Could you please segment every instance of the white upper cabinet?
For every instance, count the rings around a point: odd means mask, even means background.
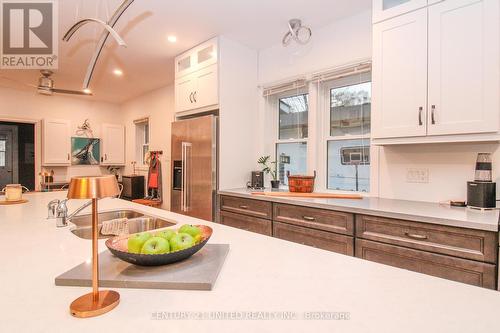
[[[176,58],[175,102],[176,108],[176,112],[184,112],[194,110],[204,111],[217,107],[218,103],[218,42],[216,37],[184,53]]]
[[[175,78],[177,79],[184,76],[206,67],[217,63],[218,59],[218,43],[217,38],[213,38],[191,49],[176,57],[175,62]]]
[[[372,89],[373,117],[372,138],[409,136],[421,136],[426,135],[427,75],[427,9],[421,9],[415,12],[405,15],[374,25],[373,32],[373,80]]]
[[[42,165],[47,166],[66,166],[71,165],[71,123],[67,120],[44,119],[42,123]]]
[[[372,112],[373,122],[372,131],[375,144],[498,140],[500,127],[500,58],[499,54],[500,34],[499,18],[500,4],[499,0],[446,0],[434,1],[430,6],[374,24],[373,49],[373,108]]]
[[[428,3],[428,0],[378,0],[373,0],[372,4],[373,8],[373,22],[375,23],[397,16],[425,7]],[[430,1],[440,1],[438,0],[429,0]]]
[[[193,96],[197,88],[196,81],[196,75],[188,75],[175,80],[175,103],[176,107],[175,108],[176,112],[181,112],[189,110],[195,108]]]
[[[196,88],[195,92],[193,96],[194,102],[198,108],[205,107],[218,104],[218,65],[212,65],[194,73],[196,81]]]
[[[101,137],[102,146],[101,161],[101,165],[125,165],[125,129],[123,125],[109,124],[102,124],[102,133]]]
[[[490,132],[498,132],[500,123],[499,98],[500,89],[499,80],[499,0],[454,0],[445,1],[429,7],[429,75],[428,104],[430,115],[428,121],[428,135],[462,134]]]

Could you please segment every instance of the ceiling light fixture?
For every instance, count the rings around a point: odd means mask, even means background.
[[[177,41],[177,37],[172,35],[171,35],[167,37],[167,40],[171,43],[175,43]]]
[[[135,0],[122,0],[122,2],[109,19],[109,20],[105,22],[94,18],[89,18],[83,19],[74,24],[66,33],[63,38],[63,41],[68,42],[75,33],[83,26],[89,23],[96,23],[104,28],[98,41],[90,62],[88,66],[86,75],[84,79],[83,86],[84,89],[88,89],[98,60],[110,33],[112,36],[121,47],[126,47],[127,45],[116,31],[114,27],[122,15]]]
[[[83,88],[83,92],[86,94],[90,94],[88,95],[92,94],[92,91],[88,88],[84,89]]]
[[[120,69],[115,69],[113,72],[113,74],[117,76],[121,76],[123,75],[123,71]]]
[[[285,35],[282,40],[282,46],[288,46],[292,40],[293,40],[300,44],[304,45],[308,43],[312,35],[312,32],[310,28],[302,25],[301,19],[290,19],[288,25],[289,31]]]

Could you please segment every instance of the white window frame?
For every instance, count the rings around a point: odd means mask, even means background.
[[[333,73],[334,77],[345,69],[355,75],[366,70],[366,66],[371,66],[370,60],[366,59],[359,63],[349,64],[326,71],[299,76],[295,81],[291,79],[286,83],[264,86],[263,90],[271,93],[264,93],[262,109],[265,113],[260,115],[263,136],[262,141],[262,155],[270,155],[273,159],[277,157],[277,143],[307,142],[307,174],[312,176],[316,170],[315,191],[327,193],[350,194],[358,194],[364,197],[379,196],[379,161],[380,147],[373,145],[369,134],[363,135],[330,136],[330,108],[329,91],[335,79],[328,81],[322,79]],[[370,192],[347,191],[328,189],[327,184],[328,163],[327,158],[327,145],[329,140],[351,140],[365,138],[370,141]],[[309,93],[308,135],[307,139],[295,139],[279,140],[279,99],[302,94]],[[291,86],[296,82],[302,81],[305,86],[301,88],[293,88],[283,92],[282,87]],[[283,189],[288,189],[287,185],[279,185]],[[274,93],[272,88],[276,89],[280,93]]]
[[[310,153],[309,149],[310,145],[311,126],[310,128],[311,122],[310,123],[311,117],[310,115],[311,111],[311,95],[307,86],[302,88],[294,89],[281,93],[272,96],[270,102],[268,106],[272,108],[272,118],[273,128],[272,126],[273,134],[273,146],[271,150],[274,154],[270,157],[278,163],[277,148],[277,144],[306,143],[307,147],[307,154],[306,158],[307,172],[309,172],[310,164]],[[280,127],[279,124],[279,101],[284,98],[296,96],[308,94],[308,134],[307,138],[301,139],[280,139],[279,136]],[[280,188],[287,189],[289,185],[285,185],[280,183]],[[275,166],[278,167],[278,164]]]
[[[137,168],[141,169],[148,168],[148,166],[145,161],[143,151],[144,153],[144,147],[148,146],[148,152],[150,147],[151,130],[151,126],[149,116],[139,120],[134,121],[136,142],[135,145],[135,152],[137,164]],[[146,139],[146,132],[144,128],[147,124],[148,128],[148,135]],[[142,137],[137,136],[141,131]],[[141,129],[139,129],[139,126],[144,127]],[[147,139],[147,143],[146,140]]]
[[[372,145],[371,138],[371,130],[369,134],[353,135],[349,134],[340,136],[334,136],[330,135],[330,89],[343,87],[336,84],[336,79],[328,81],[316,83],[318,95],[318,101],[317,114],[318,120],[317,122],[320,135],[318,142],[319,152],[317,155],[318,174],[316,188],[323,192],[345,194],[358,194],[364,196],[374,196],[378,195],[378,165],[379,161],[378,157],[379,151],[377,147]],[[328,166],[328,141],[360,140],[361,139],[368,140],[370,147],[370,189],[368,192],[358,191],[335,190],[327,188]],[[360,81],[360,83],[373,81],[370,78],[370,81]]]

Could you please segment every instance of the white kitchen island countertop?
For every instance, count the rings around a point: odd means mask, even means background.
[[[70,227],[56,228],[54,220],[46,220],[46,204],[52,199],[65,197],[65,192],[27,194],[28,204],[0,207],[0,249],[1,253],[0,302],[0,332],[166,332],[315,332],[492,332],[497,330],[500,316],[500,292],[493,291],[378,264],[236,229],[179,215],[117,199],[100,200],[99,210],[132,209],[181,223],[209,224],[215,231],[210,243],[229,243],[231,248],[213,291],[200,291],[117,289],[121,296],[121,302],[116,309],[100,317],[85,319],[73,318],[69,313],[69,304],[76,298],[91,291],[88,287],[55,287],[54,278],[89,258],[91,254],[91,242],[77,237],[70,232]],[[344,320],[317,319],[318,313],[328,316],[333,313],[343,313]],[[292,321],[265,318],[272,315],[292,317]],[[69,203],[70,212],[84,201],[75,201]],[[209,320],[195,320],[199,316],[208,316]],[[215,320],[212,316],[226,316],[224,320]],[[104,241],[100,241],[100,251],[105,250]],[[176,319],[164,320],[173,314]],[[317,318],[306,321],[307,316]]]

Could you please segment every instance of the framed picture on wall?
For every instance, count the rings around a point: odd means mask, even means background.
[[[71,162],[72,165],[100,165],[100,139],[96,138],[71,137],[71,153],[72,157]]]

